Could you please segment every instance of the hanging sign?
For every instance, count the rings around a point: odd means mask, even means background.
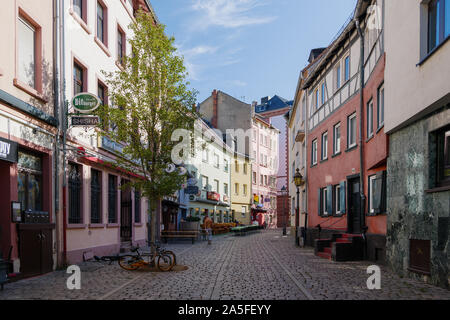
[[[71,122],[72,126],[97,126],[99,123],[99,117],[97,116],[75,116],[71,117]]]
[[[8,161],[9,162],[16,163],[18,160],[18,147],[17,143],[0,137],[0,160]]]
[[[72,100],[72,105],[76,111],[80,113],[87,114],[91,113],[96,110],[99,106],[101,102],[99,98],[96,96],[92,94],[88,93],[80,93],[76,95],[75,95],[73,99]]]

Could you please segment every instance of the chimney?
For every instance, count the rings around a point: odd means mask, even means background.
[[[213,102],[213,116],[211,120],[211,123],[214,128],[217,128],[218,126],[218,94],[217,90],[215,90],[212,92]]]

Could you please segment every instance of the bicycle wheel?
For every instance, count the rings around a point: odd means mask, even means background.
[[[164,250],[163,253],[164,254],[169,255],[171,257],[173,266],[177,265],[176,258],[176,256],[174,252],[172,251],[168,251]]]
[[[171,257],[171,256],[164,254],[160,254],[162,255],[158,255],[157,260],[157,265],[158,269],[164,272],[170,271],[173,267],[173,262],[174,262]]]
[[[140,267],[136,265],[139,260],[136,256],[127,255],[120,257],[120,258],[118,262],[121,268],[122,268],[129,271],[133,271],[138,269]]]

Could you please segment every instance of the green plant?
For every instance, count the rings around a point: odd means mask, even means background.
[[[199,222],[201,219],[198,217],[189,216],[188,218],[187,216],[186,220],[185,218],[186,222]]]

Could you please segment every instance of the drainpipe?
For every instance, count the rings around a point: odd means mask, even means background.
[[[59,241],[61,232],[60,228],[61,220],[61,213],[59,209],[59,161],[60,153],[59,148],[60,144],[61,122],[59,118],[59,100],[60,102],[59,75],[59,24],[60,19],[59,10],[59,0],[54,0],[53,3],[53,44],[53,72],[54,76],[53,80],[54,92],[54,115],[57,120],[58,118],[58,125],[55,143],[54,172],[55,172],[54,179],[54,188],[55,196],[54,200],[55,216],[56,228],[57,266],[61,266],[61,242]]]
[[[309,181],[308,172],[308,164],[307,157],[309,150],[308,142],[309,124],[309,110],[308,97],[309,89],[305,88],[304,92],[306,100],[305,99],[306,104],[305,109],[306,107],[305,114],[305,150],[301,150],[307,154],[303,154],[306,160],[305,169],[305,181],[306,179],[305,188],[305,197],[306,201],[304,205],[305,205],[305,228],[304,247],[306,247],[307,233],[307,227],[308,205],[308,179]]]
[[[66,92],[66,79],[65,64],[66,60],[65,53],[65,7],[64,5],[65,1],[61,1],[61,13],[60,11],[61,19],[60,33],[61,41],[61,50],[60,54],[61,60],[61,95],[62,117],[61,122],[63,130],[63,191],[62,189],[63,195],[63,264],[67,266],[67,186],[66,165],[67,153],[66,155],[67,132],[67,115]]]
[[[363,161],[364,157],[363,142],[363,137],[364,105],[364,88],[365,84],[364,79],[364,35],[360,27],[359,20],[355,18],[354,22],[360,37],[360,83],[360,114],[359,129],[360,133],[359,137],[360,151],[360,195],[361,199],[360,208],[360,214],[362,218],[362,223],[363,237],[366,244],[366,239],[365,235],[367,230],[365,214],[364,213],[365,202],[364,187],[364,165]],[[366,250],[364,250],[364,257],[366,254]]]

